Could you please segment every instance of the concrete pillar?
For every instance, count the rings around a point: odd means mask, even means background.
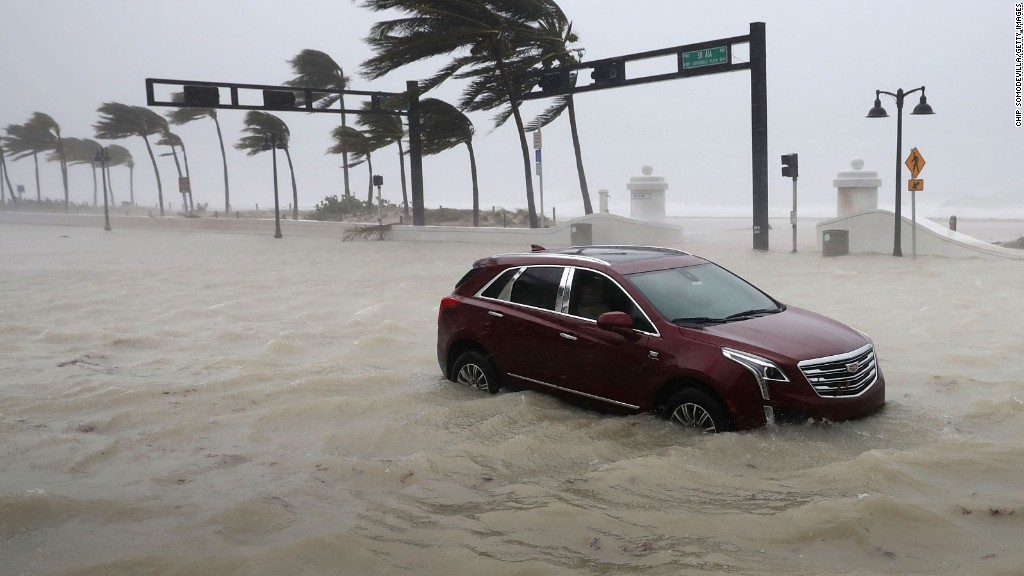
[[[609,191],[605,189],[601,189],[597,192],[599,193],[599,213],[609,213],[608,205]]]
[[[665,192],[669,186],[663,177],[657,176],[652,176],[653,170],[652,166],[643,166],[642,171],[644,175],[640,177],[632,177],[627,187],[631,194],[631,217],[651,221],[665,221]]]
[[[851,161],[852,170],[838,172],[833,184],[837,191],[837,217],[844,217],[860,212],[878,209],[878,190],[881,185],[877,172],[863,170],[864,160],[858,157]]]

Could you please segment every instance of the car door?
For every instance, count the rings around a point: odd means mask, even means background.
[[[565,266],[526,266],[520,268],[481,291],[481,297],[489,302],[488,315],[493,344],[490,351],[503,380],[509,384],[527,387],[550,386],[557,369],[557,349],[561,342],[561,315],[556,312],[563,278],[566,270]]]
[[[570,288],[565,305],[565,315],[559,335],[558,370],[555,383],[583,397],[597,400],[620,408],[635,409],[640,406],[645,384],[645,371],[652,358],[649,346],[651,334],[657,332],[646,316],[624,290],[611,278],[595,271],[582,268],[573,268],[567,279]],[[625,312],[633,318],[635,329],[631,335],[625,336],[620,333],[598,327],[596,320],[602,313],[611,311]]]

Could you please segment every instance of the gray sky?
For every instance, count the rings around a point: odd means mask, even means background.
[[[917,194],[920,214],[1024,218],[1024,129],[1015,126],[1015,2],[1008,0],[957,2],[867,0],[855,2],[723,0],[718,2],[563,0],[559,4],[573,21],[589,60],[747,34],[752,21],[767,24],[770,211],[773,217],[789,214],[792,182],[780,175],[779,155],[799,152],[801,215],[835,215],[834,176],[858,155],[881,177],[880,207],[892,209],[895,181],[896,106],[892,98],[882,97],[890,119],[865,119],[877,89],[892,91],[925,85],[935,116],[910,116],[918,95],[909,96],[904,112],[904,157],[916,145],[926,160],[925,191]],[[25,122],[34,110],[52,115],[68,137],[93,138],[98,106],[109,101],[145,106],[145,77],[278,85],[293,76],[287,61],[306,48],[323,50],[341,64],[356,90],[402,91],[406,80],[424,78],[438,66],[417,66],[371,83],[357,75],[360,63],[372,54],[362,40],[373,22],[384,18],[344,0],[299,0],[292,2],[202,0],[70,2],[63,0],[10,0],[0,19],[0,76],[7,86],[0,107],[0,126]],[[648,164],[668,180],[670,215],[747,215],[751,213],[749,72],[737,72],[584,94],[576,97],[584,159],[595,208],[599,188],[610,190],[612,212],[629,214],[628,180]],[[342,194],[340,158],[325,154],[337,116],[281,113],[289,125],[301,207],[310,208],[327,195]],[[523,171],[513,122],[493,132],[489,114],[474,115],[482,206],[525,207]],[[583,213],[566,117],[544,129],[544,191],[547,214],[555,206],[560,217]],[[188,147],[195,200],[223,211],[222,168],[212,121],[200,121],[174,128]],[[426,207],[471,205],[468,155],[463,147],[424,159]],[[228,157],[233,208],[273,207],[270,155],[249,158],[231,149]],[[136,201],[156,205],[156,182],[141,138],[116,141],[131,150],[136,160]],[[385,178],[384,197],[400,201],[397,148],[374,153],[374,168]],[[92,178],[86,166],[71,169],[72,201],[92,201]],[[8,163],[12,181],[36,195],[31,160]],[[179,206],[173,160],[158,157],[166,199]],[[244,111],[219,112],[228,146],[239,138]],[[50,163],[42,171],[44,197],[62,198],[58,168]],[[353,193],[365,198],[367,178],[365,165],[353,168]],[[127,170],[114,170],[114,185],[119,201],[127,196]],[[428,95],[454,101],[460,89],[453,84]],[[539,100],[523,105],[527,120],[547,105]],[[282,207],[291,202],[288,181],[282,176]]]

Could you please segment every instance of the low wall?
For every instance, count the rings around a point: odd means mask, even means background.
[[[952,230],[928,220],[917,220],[917,254],[958,258],[1013,259],[1024,260],[1024,251],[1000,247]],[[883,210],[871,210],[817,223],[817,245],[821,250],[823,233],[828,230],[847,230],[849,234],[849,253],[869,253],[892,254],[894,245],[894,213]],[[905,257],[912,254],[914,224],[910,219],[903,217],[901,227],[902,251]]]
[[[540,229],[516,228],[392,225],[386,239],[417,242],[428,241],[504,244],[511,244],[527,247],[532,243],[550,247],[566,247],[575,244],[634,244],[653,245],[676,244],[683,242],[683,228],[663,223],[641,221],[610,214],[592,214],[571,221]],[[145,229],[264,234],[273,235],[275,228],[274,219],[157,217],[110,215],[111,229]],[[0,211],[0,223],[31,224],[103,228],[105,218],[99,214],[64,214],[9,211]],[[314,236],[342,238],[353,229],[367,224],[363,223],[281,219],[280,224],[283,236]]]

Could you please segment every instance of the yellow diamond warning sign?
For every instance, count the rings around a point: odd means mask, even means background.
[[[926,164],[925,160],[916,147],[914,147],[905,162],[905,164],[911,172],[913,178],[916,179]]]

